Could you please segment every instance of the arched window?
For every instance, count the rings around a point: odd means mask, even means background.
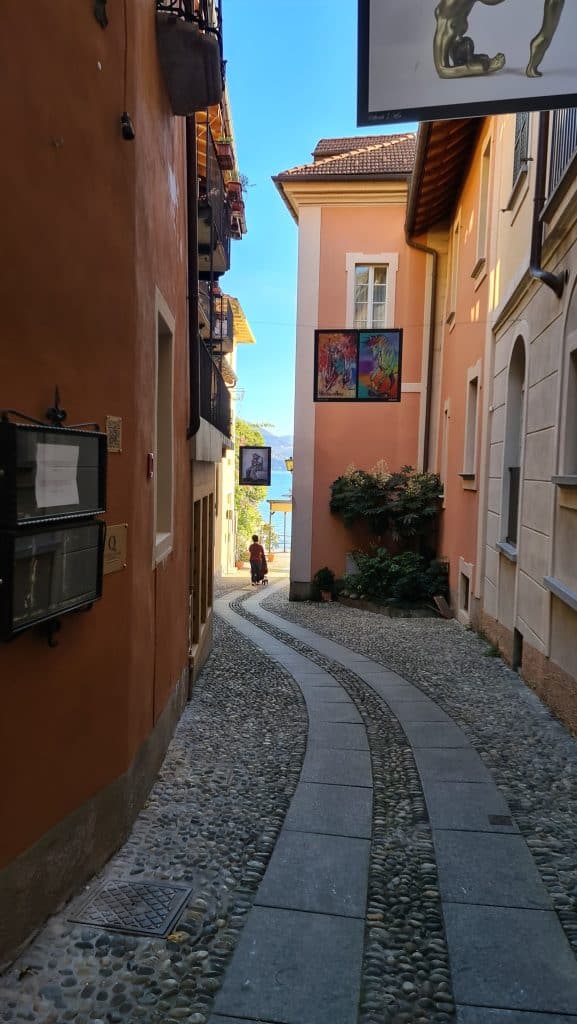
[[[505,443],[504,441],[502,525],[501,532],[507,543],[516,549],[518,536],[520,496],[521,457],[524,426],[524,404],[526,365],[525,346],[523,338],[519,336],[514,344],[509,368],[507,394]]]

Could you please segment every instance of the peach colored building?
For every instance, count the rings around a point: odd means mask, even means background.
[[[329,510],[330,484],[352,464],[368,471],[382,460],[392,469],[408,464],[421,467],[424,460],[428,330],[424,318],[429,268],[427,255],[407,245],[404,230],[408,181],[413,165],[415,136],[407,134],[380,137],[321,140],[313,153],[313,162],[281,173],[273,179],[299,229],[298,268],[296,377],[291,568],[291,596],[298,599],[308,595],[313,574],[326,564],[339,576],[343,574],[352,536]],[[402,397],[400,403],[317,403],[313,402],[314,330],[375,326],[376,282],[381,284],[379,299],[386,290],[384,321],[377,326],[404,328]],[[369,283],[368,316],[361,324],[355,311],[355,283],[360,272]]]
[[[444,490],[439,536],[439,553],[448,561],[452,606],[464,625],[474,619],[481,595],[482,575],[477,545],[480,502],[484,478],[482,451],[482,409],[487,390],[486,341],[494,210],[491,200],[493,184],[494,121],[476,119],[422,124],[420,131],[407,211],[407,230],[410,236],[430,250],[434,261],[434,282],[428,320],[435,326],[431,341],[432,357],[430,365],[431,395],[429,414],[427,466],[441,476]]]

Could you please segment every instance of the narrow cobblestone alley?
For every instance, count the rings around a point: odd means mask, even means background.
[[[357,1024],[566,1024],[577,1021],[577,743],[482,639],[452,620],[388,619],[337,604],[288,603],[285,585],[255,592],[237,579],[221,584],[214,649],[181,720],[157,782],[128,841],[89,888],[51,920],[0,981],[0,1020],[47,1024],[123,1022],[209,1024]],[[103,884],[141,881],[190,887],[185,908],[166,936],[135,935],[77,923],[88,896]]]

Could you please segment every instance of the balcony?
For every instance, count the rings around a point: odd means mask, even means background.
[[[232,305],[228,296],[220,294],[213,294],[209,283],[202,280],[199,284],[199,314],[201,336],[213,349],[221,354],[228,354],[233,351],[234,333],[234,321]]]
[[[220,8],[213,0],[156,0],[156,14],[158,55],[173,113],[180,116],[187,116],[220,102],[223,90],[223,71]]]
[[[227,438],[231,438],[231,395],[224,378],[205,344],[201,340],[200,345],[200,416],[221,432]]]
[[[551,131],[549,177],[549,185],[548,189],[549,197],[554,193],[577,154],[577,108],[554,110],[551,116]]]
[[[199,272],[202,279],[206,280],[215,274],[219,275],[227,271],[230,265],[230,214],[226,196],[226,189],[210,130],[206,131],[206,151],[205,174],[199,178],[198,224]]]

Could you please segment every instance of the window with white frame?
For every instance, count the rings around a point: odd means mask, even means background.
[[[347,253],[346,258],[347,286],[347,324],[358,329],[385,329],[394,327],[395,287],[398,264],[398,253],[367,254],[359,253]]]
[[[481,169],[479,199],[478,228],[477,239],[477,261],[472,276],[476,277],[485,265],[487,256],[488,223],[489,207],[489,190],[491,155],[491,140],[489,140],[483,151],[481,162]]]
[[[353,326],[358,329],[371,328],[385,329],[387,327],[386,318],[387,265],[368,265],[356,264],[355,269],[355,293]]]
[[[467,380],[467,389],[466,412],[464,444],[463,469],[462,477],[468,478],[475,477],[476,471],[477,437],[479,394],[479,369],[478,366],[468,371]]]
[[[156,314],[156,388],[154,466],[155,496],[155,562],[161,561],[171,550],[173,539],[173,474],[173,354],[174,320],[165,302],[157,291]]]
[[[516,114],[514,147],[513,168],[513,188],[514,188],[522,172],[526,172],[527,168],[529,133],[529,112],[520,112]]]
[[[461,224],[459,218],[454,226],[451,243],[449,292],[448,301],[447,322],[452,324],[455,320],[456,314],[460,246],[460,236]]]
[[[564,456],[563,473],[568,476],[577,476],[577,331],[569,340],[570,344],[567,355],[567,377]]]

